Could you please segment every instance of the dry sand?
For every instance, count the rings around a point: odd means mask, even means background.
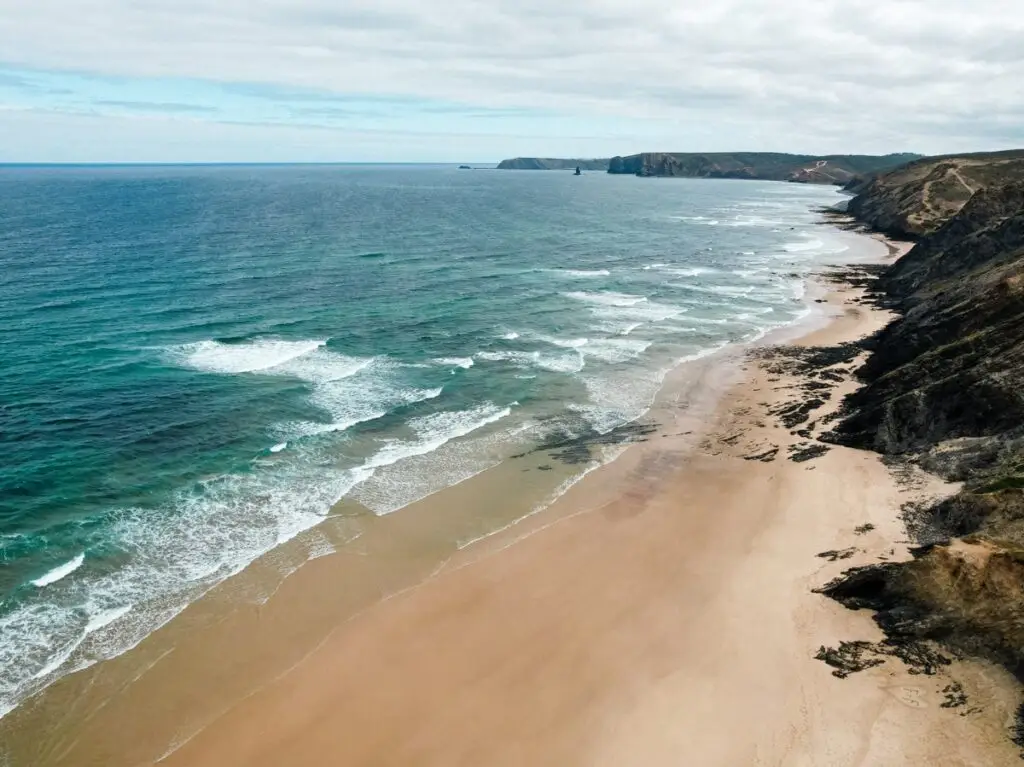
[[[799,376],[747,361],[694,446],[693,404],[667,397],[656,412],[661,432],[577,485],[548,510],[457,554],[435,576],[350,618],[298,664],[229,709],[160,762],[169,767],[376,765],[412,766],[639,765],[721,766],[992,765],[1019,763],[1005,731],[1017,697],[1005,674],[980,663],[958,663],[934,677],[910,675],[896,660],[840,680],[814,656],[819,647],[844,640],[881,638],[868,613],[853,613],[811,591],[850,566],[907,555],[898,513],[903,501],[945,490],[926,477],[899,480],[875,455],[838,447],[806,463],[788,460],[789,446],[806,441],[782,426],[771,410],[805,396]],[[857,302],[858,291],[847,287],[828,293],[829,325],[796,342],[815,346],[856,339],[882,326],[886,313]],[[942,690],[955,679],[965,687],[973,710],[942,708]],[[832,563],[817,553],[855,548],[850,558]],[[855,385],[846,379],[816,419]],[[779,447],[774,461],[746,460]],[[304,568],[289,580],[299,584],[314,573]],[[706,367],[709,387],[725,385]]]

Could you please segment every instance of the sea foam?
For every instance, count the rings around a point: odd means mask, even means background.
[[[416,433],[416,438],[391,441],[385,444],[364,466],[369,470],[367,477],[352,491],[352,498],[378,514],[387,514],[440,490],[458,483],[500,462],[510,438],[510,432],[505,431],[484,439],[471,435],[508,417],[516,403],[502,407],[489,402],[467,410],[442,412],[412,419],[407,424]]]
[[[648,301],[647,297],[608,291],[604,292],[587,292],[579,291],[566,293],[567,297],[584,302],[606,306],[623,307],[633,306]]]
[[[32,581],[32,584],[41,588],[57,582],[61,580],[75,571],[84,564],[85,556],[83,552],[71,560],[51,570],[39,578]]]
[[[469,369],[474,365],[474,361],[472,357],[458,358],[452,357],[454,358],[443,358],[435,359],[433,362],[439,366],[454,367],[465,369]]]
[[[591,270],[559,269],[547,270],[547,271],[562,276],[570,278],[579,278],[583,279],[608,277],[612,274],[608,269]]]
[[[249,373],[271,369],[326,345],[326,340],[292,341],[268,339],[235,344],[209,340],[173,347],[168,350],[173,362],[202,371],[226,374]]]

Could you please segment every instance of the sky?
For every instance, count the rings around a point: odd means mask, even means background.
[[[786,151],[806,153],[954,152],[1024,147],[1024,2],[1017,0],[127,0],[0,0],[0,162],[493,162],[511,156],[604,157],[647,151]]]

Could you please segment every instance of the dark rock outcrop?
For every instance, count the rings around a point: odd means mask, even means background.
[[[1000,663],[1019,676],[1024,672],[1024,612],[1020,607],[1024,598],[1024,551],[997,546],[984,541],[972,540],[921,549],[912,561],[898,564],[891,563],[855,568],[821,589],[821,593],[851,608],[875,610],[877,622],[886,633],[889,642],[909,643],[927,640],[945,645],[958,653],[977,656]]]
[[[864,344],[872,352],[858,374],[866,385],[844,401],[844,416],[828,440],[875,450],[966,484],[958,494],[930,506],[905,508],[908,530],[923,546],[912,561],[854,569],[821,591],[853,609],[870,608],[891,642],[936,641],[957,651],[997,660],[1024,680],[1024,151],[922,160],[859,185],[860,194],[850,202],[849,211],[870,226],[892,233],[918,237],[915,248],[878,277],[878,288],[902,315]]]
[[[851,412],[834,433],[839,442],[893,453],[924,451],[943,440],[1004,434],[1024,426],[1024,165],[1021,181],[979,191],[962,210],[931,234],[924,236],[911,252],[880,277],[880,285],[906,313],[870,341],[873,353],[860,373],[868,384],[847,400]]]

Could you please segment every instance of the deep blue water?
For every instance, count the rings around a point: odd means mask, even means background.
[[[842,249],[816,221],[813,207],[838,200],[833,189],[765,182],[646,180],[601,174],[459,171],[449,167],[232,167],[9,168],[0,170],[0,640],[0,713],[55,677],[131,646],[201,593],[275,545],[314,525],[342,497],[385,514],[488,467],[553,430],[605,431],[642,415],[670,367],[725,344],[753,339],[804,314],[803,276]]]

